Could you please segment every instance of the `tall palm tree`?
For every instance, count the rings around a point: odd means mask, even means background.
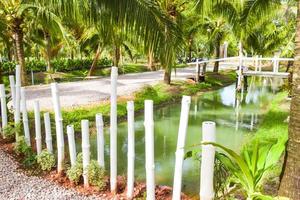
[[[300,1],[298,1],[298,9],[296,30],[295,51],[295,59],[293,71],[293,88],[291,104],[290,110],[289,133],[289,139],[287,147],[287,151],[283,170],[283,174],[282,179],[280,185],[279,193],[281,196],[285,196],[293,200],[299,199],[300,195],[300,150],[299,152],[300,146]]]

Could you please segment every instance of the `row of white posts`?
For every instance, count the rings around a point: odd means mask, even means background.
[[[147,200],[155,200],[155,169],[154,146],[154,137],[153,100],[145,100],[145,116],[144,120],[145,132],[145,149],[146,187]],[[176,153],[173,189],[173,200],[179,200],[181,196],[182,173],[189,114],[191,99],[189,96],[183,96],[182,101]],[[110,176],[111,192],[116,194],[117,188],[117,72],[117,68],[112,66],[111,77],[111,101],[110,124]],[[214,196],[213,182],[215,147],[211,145],[202,145],[202,153],[200,194],[201,200],[212,200]],[[127,104],[128,118],[128,152],[127,185],[127,198],[133,198],[134,186],[135,137],[134,128],[134,102],[130,100]],[[51,87],[55,116],[58,164],[57,165],[57,173],[63,172],[64,152],[64,146],[63,123],[57,83],[52,83]],[[84,186],[88,188],[89,184],[87,170],[90,160],[89,124],[88,120],[81,120],[82,138],[83,168]],[[15,99],[12,102],[21,102],[22,113],[23,115],[24,133],[27,144],[31,146],[26,104],[25,89],[20,87],[19,83],[19,79],[17,79]],[[103,119],[101,113],[95,116],[97,135],[97,159],[100,166],[104,168],[104,144]],[[35,130],[35,137],[38,155],[42,151],[41,126],[39,101],[34,101]],[[203,122],[202,129],[203,136],[202,141],[211,142],[216,142],[216,130],[214,122]],[[71,165],[73,166],[76,161],[76,147],[75,142],[74,129],[72,125],[67,125],[67,132]],[[44,113],[44,119],[46,138],[46,145],[49,152],[53,152],[51,132],[50,116],[49,113]],[[2,127],[7,126],[6,98],[4,85],[2,84],[0,89]],[[17,112],[19,103],[14,103],[15,117],[15,121],[19,117]],[[19,73],[18,66],[16,72]]]

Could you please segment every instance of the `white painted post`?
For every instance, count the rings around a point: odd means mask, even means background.
[[[243,58],[242,48],[242,44],[240,41],[239,46],[239,63],[238,76],[238,80],[237,89],[240,90],[242,86],[242,74]]]
[[[153,109],[153,101],[151,100],[145,100],[144,127],[145,125],[145,155],[146,181],[146,199],[149,200],[154,200],[155,198],[155,176],[154,149],[154,130]]]
[[[173,194],[172,199],[175,200],[180,200],[181,198],[181,194],[182,176],[182,172],[184,156],[184,152],[188,122],[190,105],[191,101],[191,97],[189,96],[183,96],[182,100],[180,121],[178,134],[177,145],[176,154],[175,152],[176,157],[175,166],[174,178],[173,187]]]
[[[81,121],[82,135],[82,144],[83,162],[83,170],[84,186],[85,188],[89,187],[88,174],[88,167],[90,160],[90,150],[89,133],[89,121],[87,120],[83,120]]]
[[[252,131],[254,127],[254,114],[252,112],[251,116],[250,129]]]
[[[197,83],[199,80],[199,61],[197,57],[196,62],[196,71],[195,69],[196,73],[195,80]]]
[[[57,83],[52,83],[51,86],[52,98],[55,114],[56,133],[57,141],[58,162],[58,164],[57,168],[58,174],[61,174],[63,170],[64,154],[64,144],[63,125],[63,121],[61,111],[60,103],[59,98],[59,94],[57,86]]]
[[[111,95],[110,102],[111,100],[110,117],[110,188],[112,193],[114,194],[116,193],[117,185],[117,86],[118,68],[116,67],[112,67],[111,70]]]
[[[201,170],[200,191],[200,199],[203,200],[212,200],[214,197],[213,181],[214,173],[215,148],[215,147],[211,145],[202,145],[202,153]],[[214,122],[211,122],[207,121],[202,123],[202,141],[205,142],[216,142],[216,126]]]
[[[105,143],[104,136],[103,125],[104,127],[102,114],[98,113],[100,114],[96,114],[96,120],[97,138],[97,160],[100,167],[105,168],[104,149]]]
[[[15,82],[14,75],[10,75],[9,77],[10,87],[11,92],[12,104],[14,110],[15,108],[15,99],[16,93]]]
[[[132,199],[133,198],[134,184],[134,170],[135,150],[135,140],[134,121],[134,102],[132,101],[128,101],[127,104],[128,130],[128,157],[127,180],[127,197],[128,199]]]
[[[228,50],[228,42],[224,42],[224,58],[227,58]]]
[[[21,120],[20,113],[20,102],[21,96],[20,96],[21,80],[21,69],[20,65],[16,65],[16,82],[15,89],[16,87],[15,92],[15,124],[21,123],[20,122],[20,118]]]
[[[68,125],[67,128],[68,143],[69,149],[70,160],[71,162],[71,166],[74,166],[76,163],[76,149],[74,133],[74,129],[73,125]]]
[[[260,55],[259,68],[259,72],[263,71],[262,70],[262,55]]]
[[[45,112],[47,113],[44,113],[44,119],[45,129],[46,139],[45,137],[46,147],[48,152],[53,153],[52,137],[51,130],[51,125],[50,116],[49,112]]]
[[[4,135],[3,129],[7,126],[8,122],[7,115],[6,99],[5,88],[4,84],[0,84],[0,92],[1,108],[1,112],[2,126],[2,130],[3,138],[5,138]]]
[[[30,133],[29,124],[27,111],[26,98],[25,88],[23,87],[21,87],[21,103],[22,117],[24,132],[25,140],[28,146],[31,146],[30,135]]]
[[[255,72],[257,72],[258,68],[258,56],[256,54],[255,59]]]
[[[35,124],[35,129],[36,139],[35,137],[36,143],[37,155],[39,155],[42,151],[42,146],[41,129],[41,125],[40,114],[40,110],[39,101],[37,100],[35,101],[34,102],[34,108]]]

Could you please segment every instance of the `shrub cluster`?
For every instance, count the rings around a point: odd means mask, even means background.
[[[89,69],[92,64],[93,60],[94,59],[56,59],[58,60],[54,60],[51,62],[53,70],[59,71],[62,72],[66,72],[76,70],[85,69]],[[46,62],[43,60],[29,60],[31,61],[26,61],[26,71],[29,72],[32,70],[35,72],[39,72],[46,71]],[[3,73],[7,74],[12,73],[14,72],[16,63],[14,62],[12,62],[6,61],[2,63]],[[104,59],[99,59],[97,63],[97,67],[104,66],[110,66],[112,62],[111,60],[107,58],[102,58]]]
[[[31,147],[27,145],[26,141],[24,137],[25,136],[19,136],[17,139],[17,140],[13,147],[16,154],[23,157],[23,161],[22,161],[25,166],[26,167],[30,167],[36,164],[36,155],[33,151]]]
[[[55,165],[55,156],[51,153],[47,151],[49,150],[44,150],[38,155],[37,156],[37,162],[42,170],[45,171],[50,171]]]
[[[88,174],[89,181],[90,185],[95,186],[96,186],[101,190],[106,186],[104,178],[105,178],[105,170],[99,166],[98,162],[94,160],[91,160],[87,170]],[[75,165],[68,169],[67,172],[67,176],[73,183],[78,184],[82,178],[83,174],[83,168],[82,153],[80,153],[77,155],[77,159]]]
[[[5,138],[9,140],[13,140],[22,133],[22,124],[20,123],[17,124],[13,123],[8,123],[8,125],[7,126],[3,128],[3,134]]]

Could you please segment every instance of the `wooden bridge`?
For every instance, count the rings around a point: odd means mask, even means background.
[[[237,88],[240,89],[243,83],[243,80],[247,77],[252,76],[269,77],[288,78],[290,74],[284,70],[280,70],[281,64],[280,66],[280,62],[285,62],[287,67],[289,61],[294,61],[294,58],[280,58],[276,56],[272,58],[264,58],[261,56],[249,57],[240,56],[236,57],[232,57],[216,59],[204,60],[193,62],[187,64],[192,66],[195,65],[195,70],[197,75],[203,75],[205,69],[199,66],[203,65],[207,66],[211,63],[219,62],[220,69],[236,69],[238,78],[237,83]]]

